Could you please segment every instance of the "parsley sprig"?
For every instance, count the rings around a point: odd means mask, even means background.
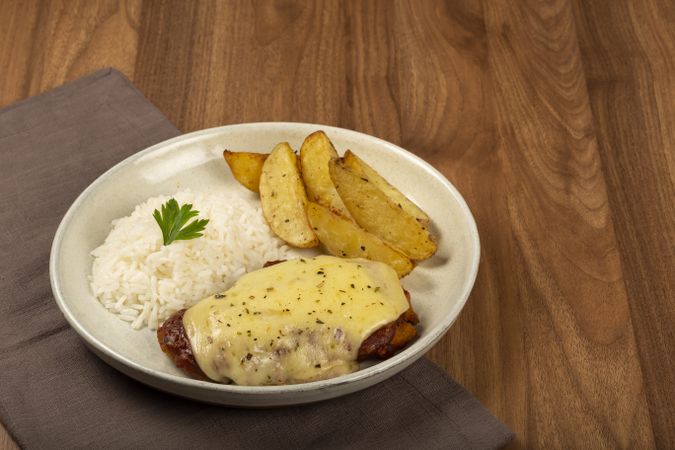
[[[186,204],[179,207],[178,202],[172,198],[161,206],[161,212],[155,209],[153,215],[159,226],[162,232],[164,245],[168,245],[177,240],[191,240],[203,236],[202,232],[209,221],[208,219],[195,220],[186,226],[185,226],[188,221],[200,213],[196,210],[192,210],[192,204]]]

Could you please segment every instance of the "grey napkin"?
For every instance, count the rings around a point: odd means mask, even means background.
[[[78,194],[105,170],[136,151],[181,133],[122,75],[113,69],[105,69],[49,92],[0,110],[0,307],[0,419],[20,446],[27,448],[480,448],[499,448],[512,439],[510,430],[486,411],[477,400],[428,360],[421,360],[402,373],[368,390],[318,404],[266,410],[245,410],[205,405],[153,390],[112,369],[87,350],[55,305],[48,278],[48,263],[51,242],[59,221]]]

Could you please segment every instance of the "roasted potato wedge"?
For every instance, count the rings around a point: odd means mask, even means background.
[[[414,267],[410,259],[400,252],[394,249],[374,235],[361,228],[351,220],[340,215],[326,207],[310,201],[307,208],[307,217],[313,229],[319,240],[330,253],[336,256],[355,258],[359,257],[386,263],[396,270],[399,277],[407,275]]]
[[[346,217],[350,217],[349,213],[334,187],[329,175],[328,164],[329,160],[339,157],[332,143],[323,131],[316,131],[306,137],[301,147],[299,154],[302,176],[306,189],[307,195],[310,200],[325,206],[337,212]]]
[[[381,239],[410,258],[419,260],[428,258],[435,253],[437,246],[427,229],[411,215],[400,208],[379,188],[365,176],[358,174],[347,168],[342,160],[331,160],[329,164],[329,173],[338,193],[355,221],[363,228]]]
[[[421,223],[426,225],[429,221],[428,215],[406,196],[393,186],[376,171],[350,150],[347,150],[343,158],[345,166],[357,174],[365,176],[367,179],[381,190],[398,206],[406,212],[416,218]]]
[[[259,192],[259,182],[263,165],[268,155],[266,154],[246,152],[233,152],[226,149],[223,154],[225,160],[229,166],[235,179],[246,188],[254,192]]]
[[[290,245],[303,248],[318,246],[318,240],[308,221],[306,213],[307,196],[299,171],[296,156],[288,143],[281,143],[276,145],[263,164],[259,185],[259,189],[263,214],[273,232]]]

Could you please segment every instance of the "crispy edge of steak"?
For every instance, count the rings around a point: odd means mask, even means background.
[[[157,337],[162,350],[174,363],[177,367],[192,376],[199,379],[206,380],[206,376],[200,368],[197,363],[193,353],[192,348],[183,323],[183,317],[187,309],[182,309],[172,315],[161,325],[157,331]]]
[[[415,326],[419,322],[419,318],[414,311],[410,302],[410,293],[404,289],[404,292],[410,306],[397,320],[383,326],[374,332],[367,338],[362,343],[359,349],[357,359],[359,361],[377,357],[381,359],[386,359],[392,356],[416,337],[417,333]]]
[[[409,291],[403,290],[410,306],[398,319],[381,327],[364,340],[359,348],[357,357],[358,361],[374,358],[386,359],[392,356],[416,337],[417,333],[415,326],[419,320],[411,305]],[[183,323],[183,319],[186,309],[181,309],[171,316],[157,329],[157,336],[161,349],[174,363],[177,367],[193,377],[204,380],[208,379],[197,363],[193,353],[192,348]],[[284,261],[273,261],[265,263],[264,268],[273,265]]]

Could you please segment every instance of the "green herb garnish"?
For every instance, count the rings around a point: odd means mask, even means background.
[[[202,232],[209,221],[208,219],[196,220],[185,226],[188,221],[200,213],[196,210],[192,210],[192,204],[186,204],[179,207],[177,201],[172,198],[161,206],[161,213],[156,208],[152,214],[159,226],[162,232],[164,245],[168,245],[177,240],[191,240],[203,236]]]

